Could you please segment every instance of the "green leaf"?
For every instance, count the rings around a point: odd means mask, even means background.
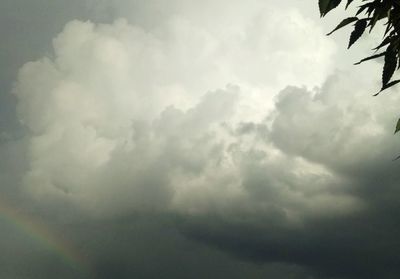
[[[349,5],[354,1],[352,0],[348,0],[346,5],[345,9],[347,9]]]
[[[395,134],[400,131],[400,118],[397,123],[396,128],[394,134]]]
[[[383,86],[387,85],[393,75],[397,65],[397,55],[395,51],[393,49],[391,45],[390,45],[386,51],[382,76],[382,82]]]
[[[370,28],[369,32],[371,32],[374,27],[376,23],[380,18],[380,13],[381,15],[380,11],[381,12],[379,8],[376,8],[374,12],[374,14],[371,21],[370,22]]]
[[[353,32],[351,33],[348,48],[349,48],[359,39],[364,32],[366,28],[367,24],[367,19],[360,19],[362,20],[358,20],[355,24],[355,28]]]
[[[341,0],[319,0],[319,8],[321,17],[325,16],[328,12],[337,7],[341,2]]]
[[[386,51],[384,52],[374,55],[367,57],[354,64],[354,65],[358,65],[366,61],[374,59],[385,55],[386,53]]]
[[[371,3],[366,3],[368,4],[361,5],[358,10],[356,14],[357,15],[361,14],[361,13],[371,5]]]
[[[373,49],[374,50],[378,50],[384,46],[392,42],[393,38],[394,37],[386,37],[378,46]]]
[[[358,20],[358,18],[356,17],[350,17],[343,20],[343,21],[330,32],[327,34],[328,36],[332,34],[332,33],[345,26],[353,22]]]
[[[370,28],[370,33],[378,21],[385,18],[390,16],[390,9],[392,4],[388,2],[382,2],[381,4],[379,0],[374,7],[373,5],[372,12],[373,10],[373,15],[372,19],[369,24]]]
[[[398,58],[398,65],[397,70],[399,70],[400,68],[400,56],[398,52],[397,58],[398,56],[397,60]]]
[[[384,34],[385,37],[391,29],[392,28],[392,24],[390,20],[388,20],[386,28]]]
[[[394,80],[396,81],[392,81],[387,84],[383,86],[379,92],[373,95],[373,96],[377,96],[383,91],[391,87],[400,82],[400,80]]]
[[[369,16],[367,17],[371,17],[371,14],[377,9],[376,5],[377,7],[377,4],[379,4],[379,2],[375,1],[371,3],[370,4],[366,13]]]

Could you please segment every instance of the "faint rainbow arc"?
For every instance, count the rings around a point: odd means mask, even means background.
[[[60,236],[52,232],[48,226],[27,213],[17,209],[2,199],[0,199],[0,217],[2,217],[20,231],[26,234],[31,238],[43,245],[52,252],[57,254],[61,260],[71,268],[80,272],[89,274],[92,273],[87,258],[82,255],[72,244],[64,239]]]

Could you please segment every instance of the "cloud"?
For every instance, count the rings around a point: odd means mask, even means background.
[[[264,141],[273,146],[279,155],[267,163],[260,163],[260,155],[253,150],[245,152],[249,166],[243,173],[243,185],[250,197],[249,204],[258,209],[250,213],[240,209],[233,216],[209,214],[187,220],[182,230],[193,238],[226,250],[239,257],[258,262],[285,262],[311,267],[320,276],[346,278],[364,278],[367,274],[387,278],[394,278],[397,271],[397,247],[393,246],[398,228],[396,221],[398,209],[398,166],[390,160],[396,155],[398,140],[393,135],[396,113],[399,96],[393,91],[377,99],[371,99],[371,89],[379,82],[369,77],[367,71],[362,69],[355,72],[339,73],[329,78],[321,88],[313,90],[299,87],[288,87],[277,94],[275,109],[262,124],[246,124],[239,130],[241,134],[260,134],[260,127],[268,127],[261,133]],[[271,156],[271,149],[263,157]]]
[[[191,16],[191,8],[185,13],[176,12],[158,25],[140,27],[122,19],[110,24],[75,21],[69,22],[53,42],[53,55],[26,64],[21,68],[14,92],[18,101],[18,117],[27,130],[23,143],[28,151],[23,176],[22,190],[40,204],[68,204],[94,216],[104,218],[136,213],[175,216],[179,221],[175,224],[186,237],[204,242],[241,258],[257,262],[276,262],[309,267],[325,276],[362,276],[367,272],[396,271],[392,252],[386,249],[395,239],[394,215],[387,213],[397,208],[393,197],[398,193],[395,166],[390,160],[396,147],[396,138],[391,136],[398,98],[394,93],[378,99],[368,98],[370,90],[378,84],[363,67],[357,74],[339,72],[332,76],[333,41],[323,36],[322,29],[295,9],[270,10],[258,5],[237,16],[243,6],[235,1],[223,20],[204,22],[201,17]],[[103,269],[109,273],[119,265],[107,258],[107,251],[100,251],[108,265]],[[368,225],[393,227],[393,231],[383,232]],[[374,264],[366,267],[364,260],[372,251]],[[210,11],[206,7],[199,14]]]
[[[251,24],[229,32],[224,36],[209,26],[199,26],[197,22],[183,16],[174,16],[166,24],[148,32],[121,19],[112,24],[94,24],[90,22],[71,21],[54,40],[54,55],[22,66],[14,92],[18,99],[18,117],[29,130],[29,168],[24,179],[25,187],[36,197],[42,199],[65,199],[94,210],[106,211],[118,208],[186,208],[192,196],[202,196],[193,210],[203,210],[212,198],[217,205],[224,191],[233,192],[227,200],[243,195],[240,184],[237,179],[240,175],[240,168],[229,153],[227,144],[235,144],[229,130],[244,118],[251,120],[266,114],[257,106],[261,101],[270,106],[271,94],[264,92],[287,82],[299,83],[301,74],[309,85],[317,85],[322,76],[314,80],[307,78],[321,73],[332,52],[331,43],[320,35],[316,26],[292,9],[286,12],[291,21],[286,24],[278,24],[278,15],[264,10],[251,15]],[[255,25],[265,30],[266,38],[257,38],[253,33]],[[226,189],[211,186],[225,181],[232,181]],[[314,48],[320,49],[321,56],[313,57]],[[309,34],[307,43],[298,31]],[[281,70],[279,74],[271,69],[279,66]],[[283,47],[287,43],[298,47]],[[236,86],[226,84],[240,84],[240,88]],[[251,112],[254,107],[258,113]]]

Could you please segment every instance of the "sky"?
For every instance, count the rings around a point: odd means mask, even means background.
[[[352,64],[369,54],[382,35],[379,30],[364,37],[350,50],[346,49],[350,29],[346,28],[329,37],[325,35],[347,14],[341,7],[321,20],[316,1],[230,0],[34,0],[2,0],[0,6],[0,157],[0,278],[18,279],[49,278],[71,279],[220,278],[325,279],[396,278],[400,271],[400,217],[399,162],[393,160],[400,152],[399,139],[392,134],[398,117],[399,89],[395,87],[377,97],[371,96],[379,90],[382,61],[374,61],[357,66]]]

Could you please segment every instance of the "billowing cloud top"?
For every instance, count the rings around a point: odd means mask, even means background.
[[[321,274],[359,276],[364,267],[361,260],[356,260],[351,270],[352,258],[360,254],[360,247],[352,243],[357,230],[346,222],[372,217],[372,222],[379,223],[384,211],[395,203],[389,197],[399,191],[394,188],[397,180],[391,160],[397,145],[396,138],[391,136],[398,98],[394,93],[377,100],[367,97],[378,82],[370,77],[371,71],[362,67],[355,73],[335,70],[335,43],[324,35],[322,28],[298,9],[278,4],[272,10],[267,4],[257,1],[244,5],[235,0],[230,7],[219,7],[221,1],[206,2],[203,7],[176,2],[169,14],[143,27],[122,18],[106,25],[76,20],[69,22],[53,41],[52,54],[25,64],[20,70],[13,92],[17,99],[17,116],[27,130],[21,143],[27,151],[20,190],[37,204],[66,203],[96,218],[119,216],[134,213],[180,216],[180,228],[186,235],[211,244],[244,258],[266,262],[281,262],[312,267]],[[378,252],[373,257],[379,264],[371,270],[381,270],[386,257],[379,247],[368,241],[374,233],[369,232],[359,241]],[[339,249],[345,249],[348,243],[349,252],[334,267],[330,258],[339,256]],[[332,233],[330,228],[343,229],[343,233]],[[101,10],[108,5],[104,2],[96,6]],[[373,190],[379,181],[381,192]],[[210,13],[205,21],[203,13]],[[225,10],[216,13],[218,7]]]
[[[228,32],[222,37],[218,32],[183,17],[174,17],[163,26],[149,32],[129,24],[124,20],[118,20],[114,23],[96,25],[90,22],[71,21],[54,41],[54,56],[26,64],[21,70],[15,92],[18,98],[18,113],[22,122],[30,130],[30,168],[25,178],[25,184],[37,197],[65,198],[96,209],[127,207],[159,207],[202,212],[212,203],[216,205],[230,203],[230,200],[245,199],[248,191],[244,185],[244,159],[239,155],[244,149],[255,149],[262,168],[269,153],[277,153],[260,140],[260,146],[243,146],[245,140],[235,131],[240,123],[262,119],[271,107],[271,96],[286,83],[312,86],[320,84],[328,67],[333,44],[322,37],[320,29],[296,11],[290,10],[283,13],[292,20],[278,25],[281,14],[265,11],[254,13],[246,25]],[[256,27],[264,30],[265,37],[261,38],[255,33]]]

